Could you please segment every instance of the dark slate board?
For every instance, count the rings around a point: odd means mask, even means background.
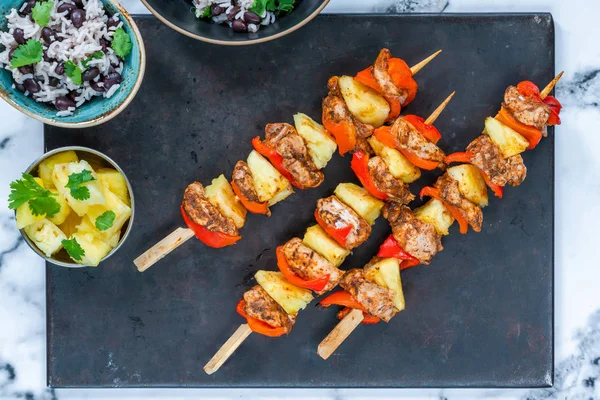
[[[46,149],[67,145],[86,145],[107,153],[126,171],[136,194],[136,222],[130,237],[118,254],[94,270],[47,267],[48,357],[48,385],[55,387],[459,387],[539,387],[553,384],[553,235],[554,145],[553,132],[535,150],[524,155],[530,172],[523,186],[507,189],[501,202],[491,196],[482,233],[462,236],[455,225],[433,264],[402,272],[407,308],[388,324],[360,327],[327,362],[316,355],[317,344],[336,325],[335,310],[321,310],[311,306],[301,314],[291,336],[275,340],[253,334],[218,373],[208,377],[201,368],[242,321],[233,310],[243,291],[252,285],[252,273],[259,269],[276,269],[274,248],[310,226],[316,199],[330,195],[338,182],[355,180],[349,168],[349,159],[336,155],[325,171],[326,179],[320,188],[299,192],[274,208],[272,217],[249,216],[240,244],[224,250],[213,250],[192,239],[144,274],[137,272],[131,260],[182,223],[178,208],[183,189],[193,179],[206,183],[221,173],[230,174],[236,161],[251,151],[250,138],[261,134],[266,122],[290,121],[297,110],[318,118],[328,76],[335,74],[351,74],[370,64],[384,45],[412,65],[441,47],[445,51],[417,76],[420,92],[405,112],[427,115],[454,89],[458,93],[436,124],[443,135],[441,146],[447,153],[461,150],[482,131],[484,117],[495,114],[506,86],[527,78],[543,86],[554,75],[554,26],[550,14],[502,15],[321,16],[301,30],[275,42],[249,47],[216,47],[181,36],[152,18],[138,18],[148,51],[148,67],[145,81],[136,99],[122,115],[103,126],[77,131],[46,127]],[[344,268],[363,267],[390,231],[385,219],[378,220],[371,239],[348,259]],[[437,173],[424,175],[413,191],[433,182]]]

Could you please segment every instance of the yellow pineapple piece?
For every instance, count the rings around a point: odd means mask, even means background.
[[[339,80],[339,86],[343,97],[350,112],[360,121],[366,124],[369,124],[377,128],[383,125],[387,119],[390,111],[389,103],[381,95],[371,88],[359,82],[352,77],[348,76],[342,76]]]
[[[78,162],[79,160],[75,152],[71,150],[55,154],[47,158],[41,162],[38,167],[38,174],[44,183],[44,187],[48,189],[56,188],[53,181],[52,176],[53,171],[56,164],[67,164],[71,162]]]
[[[399,260],[392,258],[384,258],[374,264],[368,265],[365,269],[366,278],[382,287],[390,289],[394,292],[394,297],[393,301],[395,308],[399,311],[405,310],[405,302],[400,274],[400,267]]]
[[[63,196],[55,189],[49,189],[53,193],[57,195],[53,197],[60,203],[60,211],[52,217],[48,219],[56,225],[60,225],[64,223],[67,218],[71,213],[71,209]]]
[[[492,142],[498,146],[504,158],[507,158],[521,153],[525,151],[529,145],[529,143],[525,138],[515,131],[494,118],[488,117],[485,121],[485,127],[484,134],[487,134],[490,138]]]
[[[298,311],[303,309],[312,301],[313,296],[310,290],[293,285],[286,280],[282,273],[278,272],[260,270],[255,275],[256,280],[261,287],[290,315],[296,315]]]
[[[460,193],[467,199],[480,207],[484,207],[488,205],[488,193],[485,181],[478,168],[469,164],[462,164],[449,168],[447,172],[449,176],[458,182]]]
[[[310,155],[315,165],[319,170],[325,167],[332,157],[337,148],[337,145],[325,128],[321,125],[305,114],[301,113],[294,114],[294,121],[296,129],[305,142],[307,146]]]
[[[337,267],[339,267],[350,253],[350,251],[340,245],[333,239],[318,225],[313,225],[307,229],[303,239],[304,244],[325,258]]]
[[[96,227],[96,223],[98,218],[108,211],[111,211],[115,213],[115,218],[112,226],[104,231],[97,231],[102,233],[101,237],[105,240],[119,232],[120,232],[124,224],[128,221],[131,216],[131,208],[124,203],[120,198],[109,190],[104,191],[106,202],[102,205],[95,205],[88,208],[87,216],[92,226]]]
[[[98,179],[104,186],[106,188],[119,197],[126,205],[131,206],[131,201],[126,181],[124,177],[120,172],[115,169],[109,168],[100,168],[96,170],[97,176],[98,174]]]
[[[421,174],[420,169],[410,162],[400,151],[386,146],[375,137],[371,136],[367,140],[370,145],[376,154],[382,158],[388,167],[391,174],[396,178],[401,180],[405,183],[411,183],[420,178]]]
[[[62,240],[66,239],[66,235],[54,224],[47,219],[42,219],[42,220],[30,225],[26,226],[24,230],[26,234],[43,253],[48,257],[50,257],[62,248]]]
[[[46,215],[42,215],[34,216],[29,207],[29,200],[17,208],[15,216],[17,229],[22,229],[37,222],[44,220],[46,217]],[[34,179],[40,186],[45,187],[41,178],[35,177]]]
[[[58,226],[64,234],[68,237],[72,236],[78,230],[77,226],[82,222],[82,218],[75,213],[71,211],[64,222]]]
[[[276,168],[272,166],[270,162],[253,149],[247,159],[247,163],[252,173],[255,189],[261,203],[267,201],[269,206],[271,206],[284,199],[293,193],[292,185]]]
[[[442,235],[448,235],[449,231],[448,230],[454,221],[454,219],[450,213],[443,204],[442,202],[436,199],[430,199],[426,204],[414,210],[414,214],[416,218],[422,221],[433,225],[438,233]]]
[[[85,252],[81,260],[72,260],[83,265],[92,266],[97,266],[100,262],[111,250],[111,246],[101,240],[92,234],[77,232],[70,237],[76,239],[79,244]]]
[[[87,161],[82,160],[78,162],[73,162],[66,164],[56,164],[52,174],[52,178],[55,186],[59,193],[64,197],[71,208],[81,217],[86,214],[90,206],[97,205],[101,205],[107,203],[104,194],[103,186],[99,183],[97,175]],[[71,174],[82,172],[84,170],[90,170],[95,180],[87,182],[81,185],[87,187],[90,193],[90,197],[85,200],[77,200],[71,196],[70,189],[66,187]]]
[[[205,194],[210,203],[218,209],[222,215],[232,220],[238,229],[241,229],[244,225],[247,211],[235,194],[229,182],[224,175],[221,175],[217,178],[213,179],[211,184],[205,188]]]
[[[335,189],[334,194],[343,202],[349,206],[359,215],[372,225],[380,215],[381,210],[384,205],[384,202],[370,195],[364,188],[352,183],[341,183]]]

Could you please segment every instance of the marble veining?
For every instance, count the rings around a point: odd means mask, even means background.
[[[600,399],[600,299],[597,288],[600,277],[596,252],[598,234],[596,226],[600,212],[600,187],[598,183],[600,136],[595,131],[600,124],[600,53],[597,49],[600,27],[596,20],[600,7],[600,2],[583,0],[451,0],[331,0],[326,12],[496,12],[547,11],[553,13],[556,27],[557,47],[557,69],[567,71],[557,89],[557,95],[565,107],[562,117],[564,123],[557,129],[556,146],[556,266],[555,363],[554,388],[527,390],[329,390],[197,390],[193,389],[139,390],[54,390],[45,388],[45,287],[44,264],[25,244],[16,229],[13,213],[8,210],[5,200],[0,200],[0,399],[92,399],[193,398],[223,398],[366,399],[429,399],[448,400],[489,398],[542,400],[547,399]],[[8,183],[18,177],[31,161],[42,153],[42,125],[18,112],[4,103],[0,103],[0,199],[8,198]],[[124,0],[123,4],[132,13],[147,12],[139,0]],[[107,368],[119,369],[113,355],[107,353]]]

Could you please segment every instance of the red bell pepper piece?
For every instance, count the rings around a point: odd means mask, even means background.
[[[445,163],[448,164],[455,162],[471,163],[473,157],[474,157],[472,153],[468,152],[458,152],[447,155],[445,159]],[[499,185],[492,183],[490,178],[488,174],[482,170],[478,168],[487,186],[492,190],[496,197],[502,198],[503,194],[503,187]]]
[[[415,99],[418,88],[418,84],[414,79],[410,70],[410,68],[402,59],[396,58],[390,58],[388,65],[388,72],[395,86],[400,89],[405,89],[408,93],[406,100],[400,106],[406,106]],[[375,80],[372,73],[373,67],[371,66],[359,72],[355,77],[356,80],[368,86],[381,94],[382,92],[381,88]]]
[[[322,219],[316,210],[315,211],[314,215],[318,224],[325,230],[328,235],[334,239],[337,243],[346,248],[346,244],[347,238],[354,227],[349,225],[342,228],[336,228],[329,225]]]
[[[541,99],[540,94],[539,88],[533,83],[529,81],[522,81],[517,85],[517,89],[522,96],[527,97],[531,97],[535,101],[547,104],[550,108],[551,114],[547,122],[549,126],[557,125],[561,123],[559,115],[562,108],[562,106],[555,97],[551,96]]]
[[[343,155],[349,151],[353,150],[356,146],[357,138],[356,128],[352,121],[344,120],[338,122],[331,119],[328,113],[324,110],[322,114],[322,121],[325,128],[334,138],[338,146],[339,155]]]
[[[236,310],[240,315],[246,319],[249,326],[252,331],[269,337],[277,337],[281,336],[286,333],[285,328],[281,327],[273,327],[266,323],[260,320],[253,317],[247,315],[244,311],[244,300],[240,300],[236,306]]]
[[[394,235],[390,235],[383,243],[380,247],[377,257],[391,258],[395,258],[402,261],[400,265],[400,270],[406,269],[420,264],[420,261],[415,257],[411,255],[403,249],[393,236]]]
[[[363,186],[372,196],[381,200],[386,200],[389,196],[385,193],[380,191],[377,187],[373,181],[370,173],[368,167],[369,155],[362,152],[362,151],[358,151],[353,154],[351,164],[351,168],[360,181]]]
[[[209,247],[220,248],[231,245],[241,239],[241,236],[233,236],[225,234],[221,232],[215,232],[211,231],[205,227],[195,223],[188,217],[182,205],[180,206],[180,210],[185,223],[188,228],[192,230],[197,238]]]
[[[251,201],[245,196],[243,194],[233,179],[231,183],[232,188],[237,197],[238,197],[245,208],[252,213],[257,214],[267,214],[268,210],[268,202],[264,202],[260,203]]]
[[[537,101],[542,102],[542,99],[540,97],[540,91],[537,85],[530,81],[522,81],[517,85],[517,89],[522,96],[527,97],[531,97]]]
[[[252,138],[252,144],[256,151],[262,155],[268,158],[272,165],[293,185],[299,189],[304,189],[304,187],[295,180],[291,174],[283,165],[283,158],[277,151],[277,150],[265,144],[261,141],[259,137]]]
[[[366,312],[363,311],[363,319],[360,324],[375,324],[381,321],[380,320],[380,319],[371,315]],[[349,307],[345,307],[337,313],[337,316],[339,320],[341,320],[349,314],[352,310],[353,309]]]
[[[561,120],[559,116],[562,106],[560,102],[553,96],[548,96],[542,101],[550,107],[551,114],[547,122],[549,126],[552,126],[561,124]]]
[[[366,324],[371,324],[379,322],[379,318],[371,316],[366,310],[364,306],[355,299],[349,292],[343,290],[334,293],[328,296],[321,301],[318,305],[322,307],[328,307],[332,305],[337,305],[353,309],[357,309],[363,312],[363,323],[367,319]]]
[[[432,187],[426,186],[421,191],[419,195],[421,197],[426,196],[435,198],[443,203],[444,205],[459,224],[461,234],[466,234],[468,230],[468,223],[460,211],[460,210],[444,201],[439,194],[438,189]]]
[[[508,111],[503,106],[495,118],[502,123],[507,126],[514,130],[523,136],[531,144],[526,148],[531,149],[535,148],[540,141],[542,137],[542,132],[536,128],[532,126],[526,125],[518,121]]]
[[[421,158],[411,152],[406,150],[399,146],[399,144],[397,140],[391,132],[391,128],[388,126],[384,126],[375,130],[374,134],[377,139],[381,142],[388,147],[397,149],[412,163],[416,166],[422,169],[428,170],[432,170],[436,169],[439,165],[439,163],[435,161],[427,160]]]
[[[276,248],[277,264],[279,269],[287,280],[294,285],[312,290],[316,292],[322,291],[329,281],[330,275],[331,274],[327,274],[317,279],[310,280],[306,280],[297,275],[291,268],[282,250],[282,245]]]
[[[417,129],[421,135],[431,142],[435,144],[442,138],[441,133],[432,125],[426,124],[424,119],[418,116],[414,115],[406,115],[402,117]]]
[[[492,183],[490,178],[488,174],[482,170],[479,170],[486,184],[493,192],[496,197],[501,198],[503,197],[503,187],[499,185]]]

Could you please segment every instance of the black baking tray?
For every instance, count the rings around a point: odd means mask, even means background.
[[[356,181],[349,167],[350,159],[336,154],[325,170],[326,180],[319,188],[298,192],[273,208],[273,217],[249,216],[239,244],[215,251],[192,239],[145,273],[139,273],[131,260],[183,223],[178,210],[184,186],[196,179],[206,184],[221,173],[230,176],[233,166],[251,150],[250,138],[262,134],[266,122],[289,121],[298,110],[318,119],[329,76],[354,73],[370,64],[383,46],[412,65],[440,48],[444,52],[416,76],[420,92],[405,112],[426,116],[454,89],[458,93],[435,124],[444,136],[439,145],[448,153],[461,150],[482,131],[484,118],[497,112],[506,86],[528,78],[543,87],[554,76],[554,26],[551,14],[472,15],[322,15],[302,29],[273,42],[247,47],[218,47],[181,36],[152,17],[136,17],[147,47],[148,65],[143,86],[132,104],[117,118],[99,127],[77,130],[45,127],[46,150],[68,145],[88,146],[106,153],[122,167],[132,184],[136,196],[135,224],[130,236],[119,252],[97,268],[71,269],[47,266],[48,384],[53,387],[543,387],[553,383],[553,273],[554,145],[553,132],[523,158],[530,169],[524,185],[506,189],[503,200],[490,197],[481,234],[459,235],[456,225],[443,241],[445,249],[431,264],[402,272],[407,308],[389,323],[359,327],[327,362],[316,354],[317,345],[336,324],[335,309],[320,310],[312,305],[302,312],[291,335],[276,340],[253,334],[218,372],[208,377],[201,368],[243,321],[234,310],[243,292],[253,285],[253,273],[259,269],[276,269],[274,248],[310,226],[316,199],[330,195],[338,182]],[[387,222],[380,217],[368,242],[355,251],[342,268],[363,267],[390,231]],[[426,173],[412,189],[433,183],[439,172]]]

